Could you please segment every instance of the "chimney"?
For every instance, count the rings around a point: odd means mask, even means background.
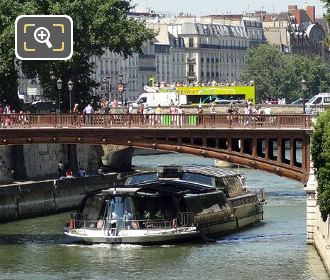
[[[311,20],[313,24],[314,22],[315,24],[315,6],[306,6],[306,12]]]
[[[291,11],[297,10],[297,5],[288,5],[288,12],[293,12]]]

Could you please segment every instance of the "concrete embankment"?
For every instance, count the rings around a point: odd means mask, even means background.
[[[90,176],[83,178],[76,178],[61,180],[49,180],[37,182],[29,182],[0,186],[0,221],[12,221],[18,219],[35,217],[43,215],[47,215],[61,212],[78,207],[83,197],[89,192],[103,189],[117,185],[122,181],[117,178],[117,173],[110,173],[103,176]]]
[[[316,218],[315,222],[314,239],[314,244],[319,254],[322,259],[325,266],[328,272],[328,273],[330,277],[330,217],[328,217],[327,221],[323,223],[319,209],[318,205],[316,208]]]

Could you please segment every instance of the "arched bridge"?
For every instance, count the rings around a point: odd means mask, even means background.
[[[13,114],[11,115],[0,115],[0,145],[17,145],[37,143],[57,143],[106,144],[123,145],[190,154],[217,159],[270,172],[282,176],[303,182],[307,182],[310,168],[310,149],[311,117],[307,115],[228,115],[224,114],[206,115],[187,114],[179,115],[157,114],[142,115],[138,114],[97,114],[91,115],[69,114]]]

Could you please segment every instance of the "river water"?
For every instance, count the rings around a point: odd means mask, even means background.
[[[252,187],[265,187],[267,198],[264,220],[260,225],[218,239],[213,243],[188,243],[179,245],[163,246],[97,245],[82,245],[74,244],[70,238],[65,237],[62,233],[63,224],[67,221],[68,213],[4,224],[0,224],[0,279],[32,279],[36,280],[57,279],[185,279],[193,280],[210,279],[218,279],[222,280],[233,279],[315,280],[326,280],[330,279],[314,247],[306,245],[306,199],[302,184],[265,173],[247,169],[240,169],[248,178],[248,185]],[[132,163],[137,166],[154,167],[159,164],[190,164],[213,165],[213,160],[185,155],[167,154],[154,156],[135,156]]]

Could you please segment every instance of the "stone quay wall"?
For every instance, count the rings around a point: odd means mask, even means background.
[[[65,211],[76,208],[79,206],[84,196],[89,192],[108,188],[120,184],[122,180],[117,173],[107,173],[109,174],[90,176],[83,178],[75,178],[60,180],[48,180],[37,182],[27,182],[19,184],[4,185],[0,186],[0,222],[6,222],[18,219],[35,217],[44,215],[48,215]]]
[[[328,216],[327,222],[323,222],[321,216],[318,205],[315,212],[316,216],[315,222],[314,237],[314,245],[316,248],[320,256],[329,275],[330,275],[330,217]]]

